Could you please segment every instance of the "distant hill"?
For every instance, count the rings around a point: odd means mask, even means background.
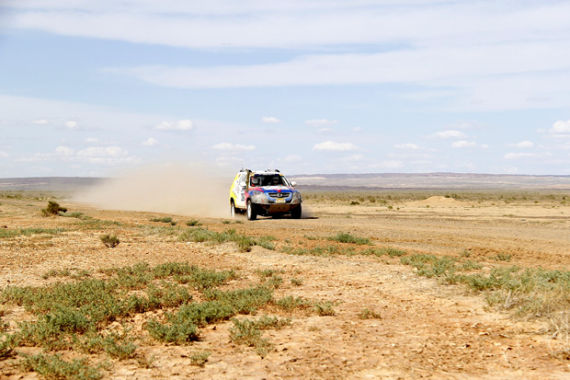
[[[395,173],[369,173],[367,174],[318,174],[290,176],[290,179],[296,181],[301,189],[353,190],[362,189],[376,189],[437,190],[537,190],[570,190],[570,176],[536,175],[510,175],[451,173],[435,173],[417,174]],[[19,191],[23,190],[42,191],[72,192],[89,188],[103,182],[107,178],[81,177],[35,177],[33,178],[0,178],[0,191]]]
[[[292,176],[291,179],[296,181],[300,187],[325,188],[345,188],[382,189],[449,189],[464,190],[507,189],[550,190],[570,190],[570,176],[508,175],[453,173],[437,173],[415,174],[396,173],[392,174],[374,173],[367,174],[321,174]]]
[[[71,192],[88,188],[104,181],[104,178],[84,177],[34,177],[32,178],[0,178],[0,191],[19,191],[24,190],[39,191]]]

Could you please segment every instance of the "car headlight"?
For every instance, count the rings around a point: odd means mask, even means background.
[[[251,198],[253,203],[262,204],[268,203],[268,199],[266,195],[262,192],[255,190],[253,192],[252,190]]]
[[[294,203],[300,203],[302,201],[301,194],[298,192],[294,192],[292,196],[292,198],[291,202]]]

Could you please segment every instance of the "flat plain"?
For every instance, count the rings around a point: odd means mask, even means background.
[[[9,191],[0,194],[0,377],[5,378],[292,378],[394,378],[512,378],[561,379],[570,377],[570,191],[381,191],[305,192],[306,218],[299,220],[262,218],[251,223],[241,216],[235,219],[98,209],[46,193]],[[69,209],[57,216],[41,216],[49,199]],[[119,245],[106,244],[101,236],[117,237]]]

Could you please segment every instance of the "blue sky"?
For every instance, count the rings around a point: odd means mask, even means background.
[[[123,1],[49,0],[2,0],[0,10],[0,177],[25,176],[107,176],[126,168],[165,161],[201,161],[226,169],[278,167],[290,173],[397,172],[460,172],[570,175],[570,1],[533,1],[333,0],[276,2],[252,0],[236,1],[127,0]]]

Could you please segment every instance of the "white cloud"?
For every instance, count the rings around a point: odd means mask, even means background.
[[[37,119],[39,120],[34,120],[33,123],[39,125],[44,125],[48,124],[48,121],[44,119]]]
[[[255,149],[255,145],[248,145],[236,144],[224,142],[211,146],[213,147],[213,148],[218,150],[235,151],[251,151]]]
[[[462,138],[466,137],[465,133],[462,132],[457,130],[446,130],[442,131],[436,132],[434,136],[440,138],[444,139],[457,138]]]
[[[362,128],[360,127],[353,127],[352,130],[354,132],[361,132],[362,130]]]
[[[370,54],[323,54],[297,57],[284,62],[243,65],[196,67],[143,66],[113,69],[109,71],[132,76],[149,83],[161,86],[180,88],[229,88],[283,86],[380,84],[385,83],[414,84],[421,86],[449,88],[454,93],[445,99],[447,107],[460,110],[508,109],[556,107],[570,102],[570,94],[561,91],[566,85],[570,86],[570,78],[565,71],[570,60],[570,42],[562,41],[532,42],[525,41],[507,44],[472,45],[428,46]]]
[[[478,144],[474,143],[476,142],[464,140],[460,140],[452,143],[452,147],[455,148],[461,148],[474,147]]]
[[[78,123],[77,122],[73,120],[69,120],[64,123],[65,126],[70,129],[76,129],[78,127]]]
[[[193,124],[191,120],[179,120],[174,122],[164,121],[163,121],[154,127],[159,130],[183,131],[188,131],[193,129]]]
[[[565,121],[563,120],[557,120],[553,125],[548,131],[550,134],[557,135],[565,135],[570,134],[570,120]]]
[[[417,150],[421,148],[416,144],[412,143],[405,143],[403,144],[397,144],[394,146],[396,149],[409,150]]]
[[[4,158],[9,157],[9,154],[8,153],[4,151],[0,151],[0,157]]]
[[[568,65],[570,54],[567,24],[570,5],[567,1],[522,1],[516,2],[411,0],[301,1],[272,2],[255,0],[214,0],[206,2],[133,0],[120,1],[52,0],[3,1],[9,15],[8,27],[44,31],[54,34],[193,48],[285,48],[291,51],[330,51],[339,46],[394,46],[392,50],[371,54],[352,53],[350,48],[338,54],[317,54],[293,57],[287,61],[244,65],[192,66],[184,67],[146,66],[114,70],[163,86],[197,88],[392,83],[416,84],[424,90],[435,92],[448,91],[443,97],[451,107],[470,109],[511,109],[565,106],[570,103]],[[422,89],[409,91],[413,96]]]
[[[510,153],[506,153],[504,156],[505,159],[510,160],[514,160],[522,158],[530,158],[539,157],[539,155],[535,153],[511,152]]]
[[[461,37],[461,41],[503,42],[518,38],[524,40],[537,40],[544,36],[556,36],[565,33],[565,15],[570,13],[569,5],[562,2],[528,2],[512,4],[478,2],[436,2],[432,0],[408,0],[404,2],[391,0],[341,2],[333,0],[313,2],[301,1],[274,2],[247,0],[238,2],[214,0],[204,3],[172,0],[168,1],[128,0],[119,2],[110,0],[34,1],[10,0],[3,6],[14,7],[11,23],[16,27],[42,30],[57,34],[70,35],[195,48],[224,47],[268,47],[272,48],[350,44],[379,44],[391,41],[416,41],[422,44],[449,42]],[[416,3],[423,6],[410,7]]]
[[[313,150],[320,151],[347,151],[356,150],[357,148],[354,144],[350,143],[342,143],[330,141],[325,141],[314,145]]]
[[[85,139],[85,142],[89,144],[95,144],[99,142],[99,139],[94,137],[89,137]]]
[[[127,151],[120,147],[116,146],[109,146],[105,147],[89,147],[84,149],[77,152],[78,157],[123,157],[128,155],[128,151]]]
[[[483,149],[488,149],[489,147],[489,145],[487,144],[482,144],[479,146]]]
[[[524,140],[526,141],[521,141],[517,143],[511,144],[511,146],[523,149],[530,148],[534,147],[534,143],[532,141]]]
[[[144,146],[156,146],[158,144],[158,140],[152,137],[149,137],[149,138],[142,142],[141,144]]]
[[[312,120],[307,120],[306,119],[305,124],[310,126],[321,127],[330,126],[338,123],[338,121],[337,120],[319,119],[310,119]]]
[[[264,123],[273,124],[280,123],[281,121],[281,120],[275,117],[271,116],[263,116],[261,119],[262,122]]]
[[[71,156],[74,154],[74,150],[72,148],[65,146],[57,146],[55,150],[56,154],[63,156]]]

